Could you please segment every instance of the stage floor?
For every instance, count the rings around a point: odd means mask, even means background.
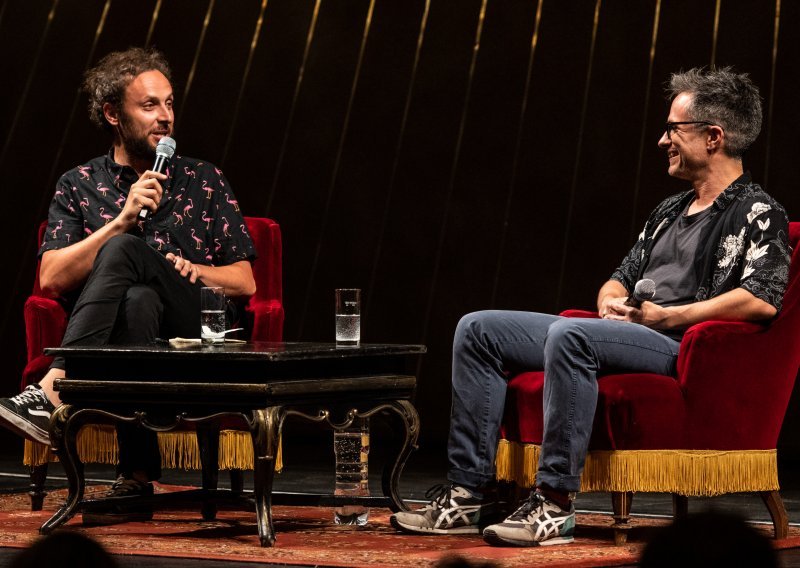
[[[330,492],[333,487],[333,451],[322,444],[308,445],[295,442],[284,444],[284,472],[275,476],[275,491],[308,492]],[[446,458],[444,448],[423,448],[412,455],[401,478],[400,491],[405,500],[425,502],[425,491],[434,484],[446,482]],[[27,468],[21,465],[22,441],[0,431],[0,493],[26,492],[29,482]],[[752,522],[769,523],[770,519],[765,506],[757,496],[738,494],[711,498],[696,498],[689,501],[690,512],[713,510],[737,513]],[[782,464],[780,474],[782,487],[781,492],[792,525],[800,527],[800,464]],[[671,497],[666,494],[635,494],[632,510],[633,516],[671,516]],[[576,506],[579,512],[610,513],[611,500],[607,493],[585,493],[579,495]],[[170,558],[135,557],[117,557],[120,566],[127,568],[172,566],[182,568],[184,560]],[[165,470],[161,482],[174,485],[200,485],[199,471]],[[385,457],[373,436],[373,447],[370,458],[370,486],[377,490],[380,486],[380,470]],[[111,483],[114,478],[114,467],[88,464],[86,468],[87,483]],[[54,489],[67,487],[61,464],[53,463],[50,467],[47,486]],[[800,567],[800,549],[779,551],[782,567]],[[228,562],[192,560],[187,559],[184,566],[198,568],[215,568],[232,565]],[[16,550],[0,548],[0,566],[7,565]],[[220,487],[228,486],[227,472],[220,472]],[[252,476],[245,473],[245,488],[252,488]],[[258,566],[249,562],[241,565]]]

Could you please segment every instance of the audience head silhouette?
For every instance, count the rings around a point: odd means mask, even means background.
[[[702,567],[745,566],[757,566],[765,568],[779,567],[776,554],[767,536],[735,515],[718,512],[703,512],[677,519],[669,526],[659,531],[643,550],[640,562],[641,568],[656,568],[680,566],[684,568]]]
[[[83,568],[116,568],[117,565],[113,558],[99,543],[80,533],[62,529],[36,541],[33,545],[22,551],[16,556],[11,564],[11,568],[41,568],[45,566],[79,566]]]

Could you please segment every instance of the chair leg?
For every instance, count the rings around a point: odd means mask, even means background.
[[[244,485],[244,480],[243,471],[239,469],[232,469],[228,472],[230,476],[231,492],[239,494],[243,493]]]
[[[198,424],[196,428],[197,439],[200,451],[202,470],[202,483],[203,489],[209,491],[218,489],[218,482],[219,467],[218,460],[219,452],[218,448],[219,440],[219,429],[218,425],[204,425]],[[217,512],[217,505],[213,502],[206,500],[202,503],[201,512],[203,519],[207,521],[215,520]]]
[[[47,493],[44,489],[45,482],[47,477],[48,463],[46,462],[43,464],[30,467],[30,479],[31,481],[29,494],[31,506],[31,511],[42,511],[44,498],[46,497]]]
[[[776,540],[787,538],[788,534],[788,517],[781,497],[777,490],[760,492],[759,495],[767,507],[773,522],[774,530],[774,536]]]
[[[630,526],[628,523],[633,496],[633,492],[611,492],[614,524],[612,526],[614,533],[614,537],[615,545],[619,546],[626,544],[628,533]]]
[[[685,518],[688,514],[688,497],[680,494],[672,493],[673,505],[673,519]]]

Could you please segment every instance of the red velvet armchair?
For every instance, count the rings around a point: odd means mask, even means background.
[[[796,247],[800,238],[800,223],[790,223],[789,241],[794,250],[788,285],[781,314],[769,325],[739,322],[708,321],[689,328],[682,341],[677,367],[677,378],[652,374],[614,374],[600,377],[598,401],[589,451],[581,481],[581,492],[611,492],[616,543],[624,542],[633,491],[672,493],[675,515],[686,514],[689,497],[753,491],[761,495],[771,515],[777,539],[787,536],[788,521],[779,492],[776,444],[800,363],[800,253]],[[517,482],[519,486],[530,487],[534,481],[543,429],[543,372],[526,372],[510,378],[497,459],[497,479]],[[570,317],[597,317],[597,313],[569,310],[561,314]]]
[[[252,266],[258,291],[247,302],[241,323],[251,340],[270,341],[281,341],[284,317],[282,301],[282,248],[280,226],[272,220],[265,218],[245,217],[245,223],[259,255]],[[67,315],[59,301],[43,296],[40,286],[38,264],[33,290],[24,307],[27,348],[27,364],[22,374],[21,388],[40,381],[53,359],[42,354],[44,348],[60,345],[67,324]],[[107,425],[89,425],[79,434],[79,452],[83,462],[116,463],[117,452],[114,429]],[[199,453],[193,432],[159,433],[164,467],[200,468]],[[43,487],[48,464],[54,457],[47,446],[26,439],[25,443],[24,464],[31,466],[31,501],[33,510],[41,509],[41,503],[44,496]],[[250,445],[249,433],[234,431],[223,431],[220,435],[220,469],[252,469],[252,452],[240,451]],[[40,225],[38,234],[40,243],[47,225],[45,221]]]

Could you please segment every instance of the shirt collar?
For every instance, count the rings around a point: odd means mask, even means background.
[[[738,193],[745,187],[752,184],[752,179],[749,171],[746,171],[730,184],[714,201],[713,206],[718,210],[724,210],[735,198]]]

